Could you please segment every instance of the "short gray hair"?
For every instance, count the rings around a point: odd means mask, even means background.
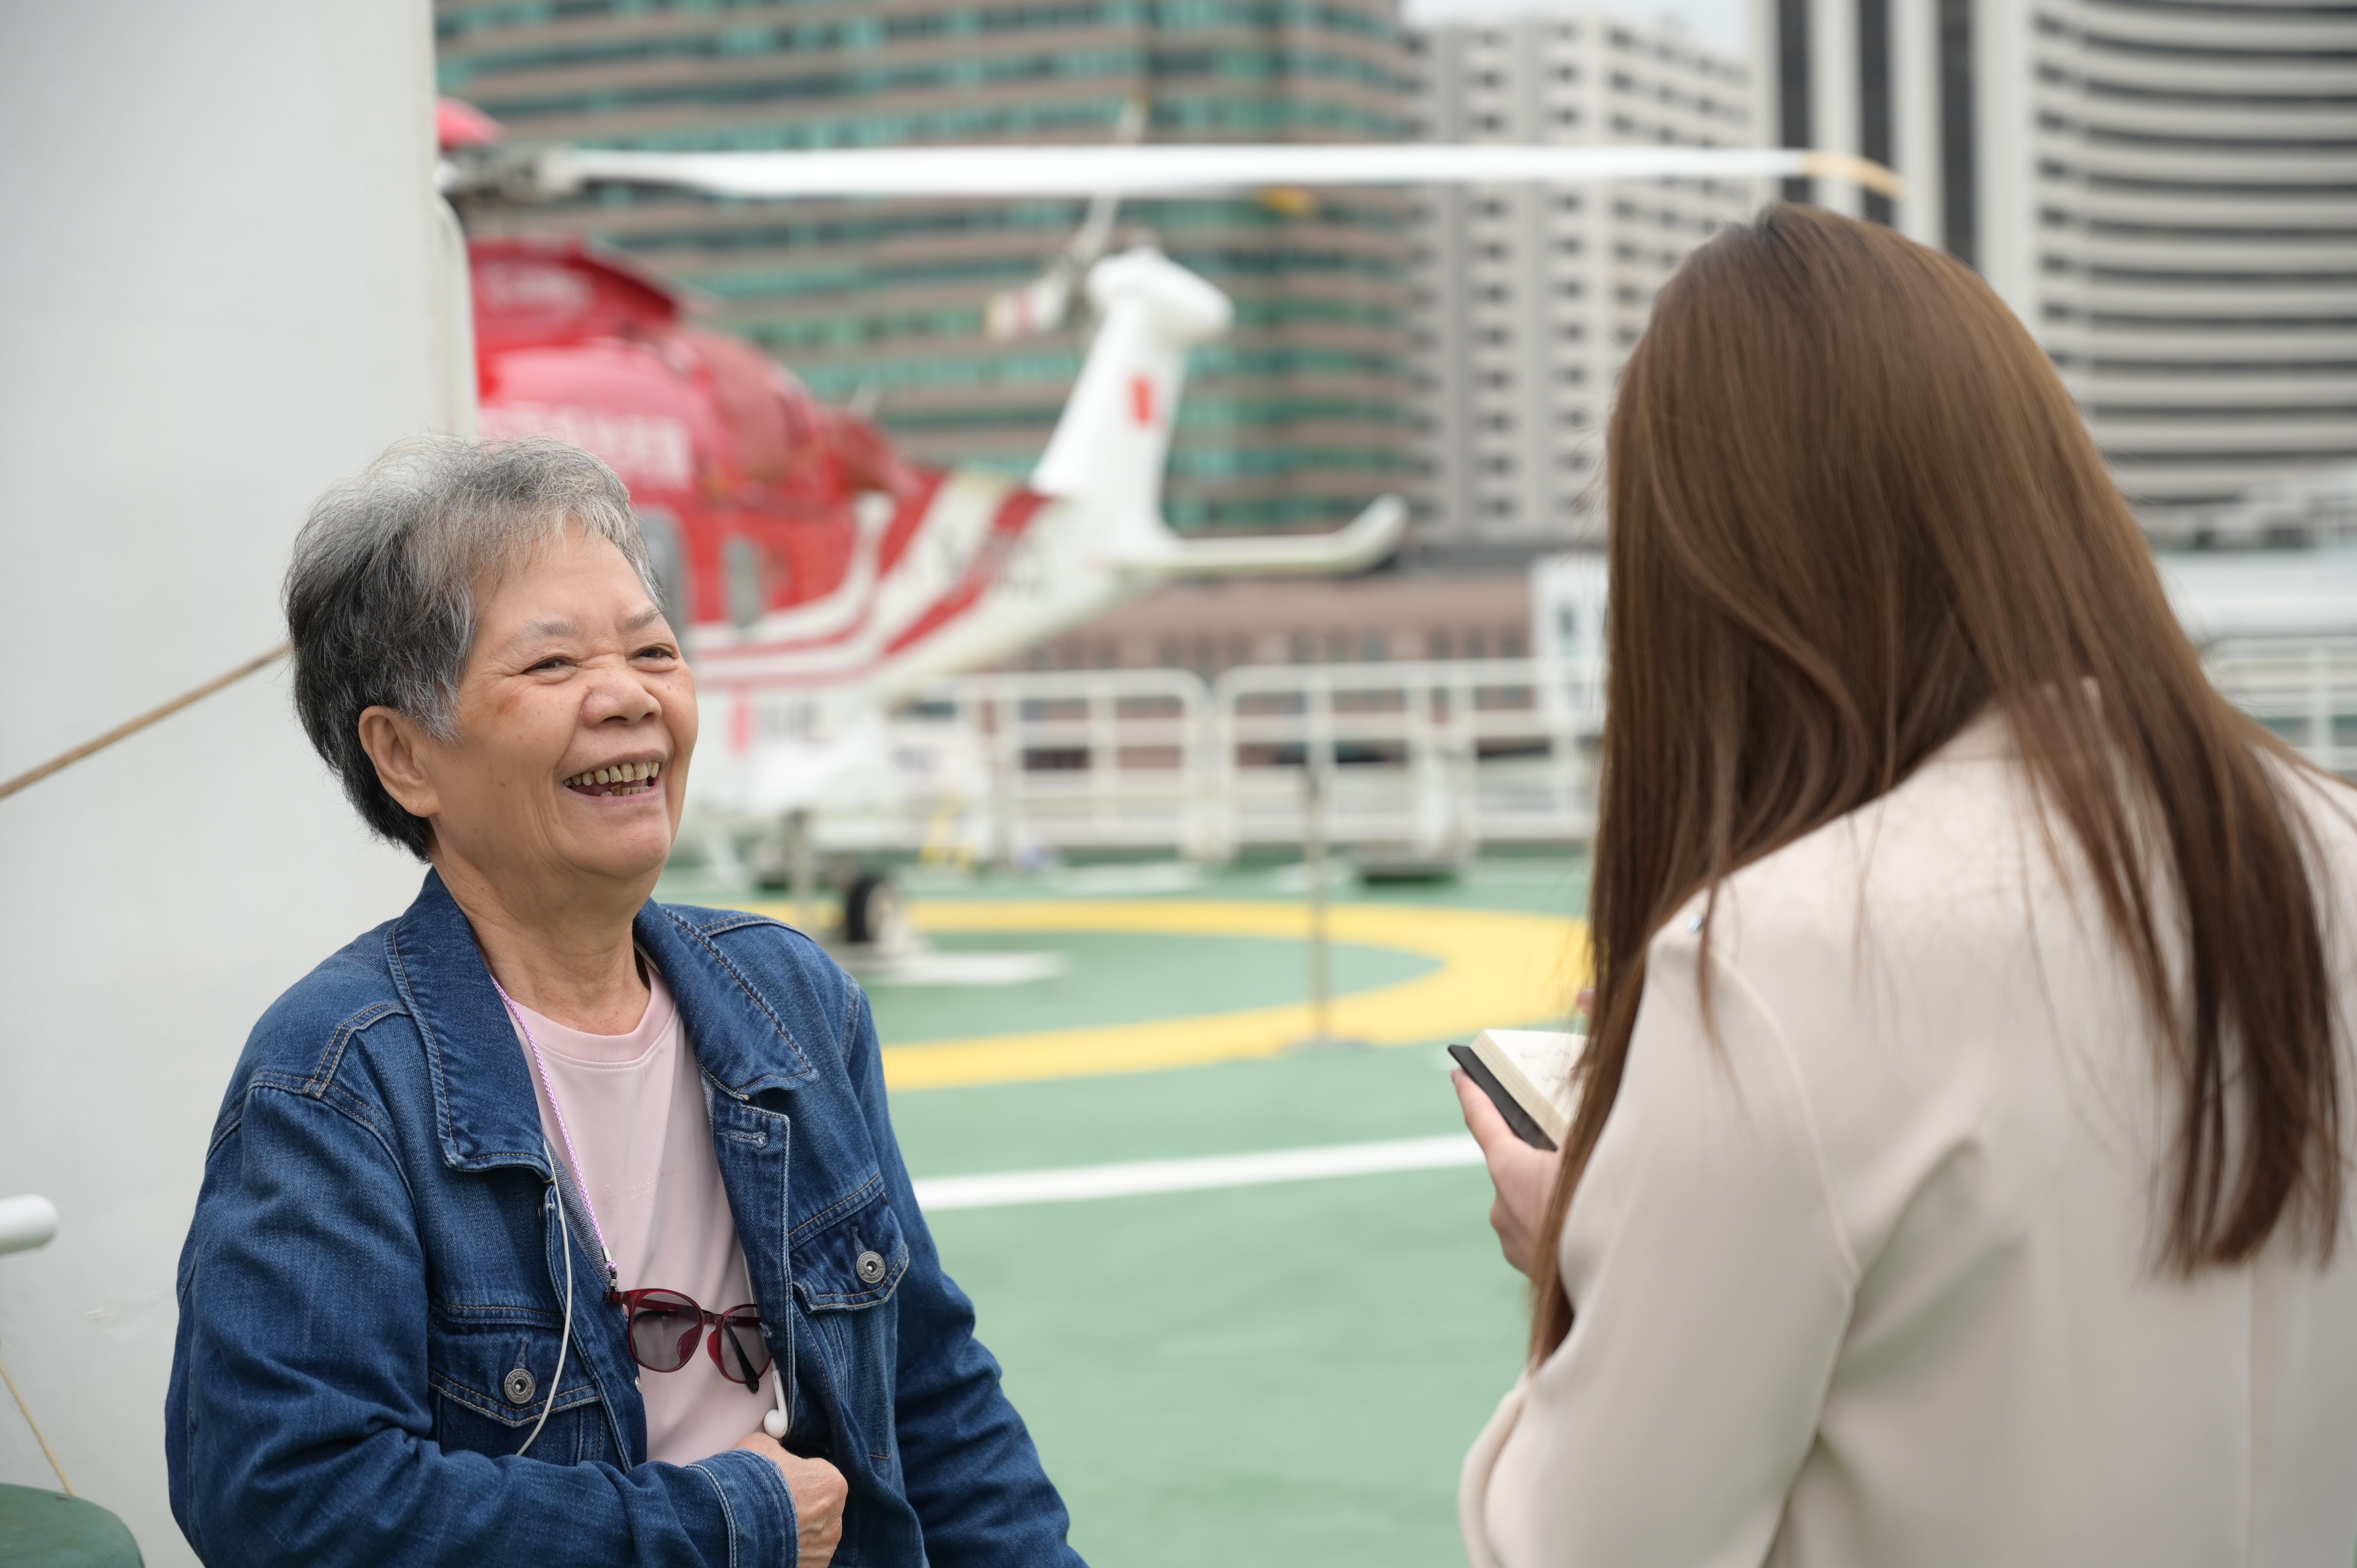
[[[585,451],[543,436],[490,444],[440,435],[398,443],[357,477],[331,487],[317,501],[296,540],[283,591],[293,649],[295,701],[304,729],[371,830],[425,860],[432,840],[429,824],[401,807],[384,789],[358,736],[358,717],[371,705],[391,706],[446,741],[456,738],[456,698],[478,627],[477,589],[560,536],[568,522],[618,547],[654,594],[647,552],[624,485],[606,464]]]

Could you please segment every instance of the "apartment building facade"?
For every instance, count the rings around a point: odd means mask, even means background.
[[[1974,264],[2026,322],[2060,369],[2148,531],[2159,543],[2231,542],[2271,512],[2249,498],[2309,487],[2349,489],[2357,450],[2357,11],[2323,0],[1757,0],[1754,33],[1761,140],[1859,153],[1894,166],[1910,184],[1902,201],[1796,181],[1793,192],[1890,223]]]
[[[1619,371],[1644,326],[1653,295],[1684,254],[1722,225],[1746,217],[1770,193],[1760,181],[1669,181],[1596,187],[1478,187],[1426,190],[1417,264],[1419,346],[1426,476],[1420,543],[1442,554],[1512,557],[1599,538],[1602,430]],[[1682,31],[1581,12],[1458,24],[1417,32],[1418,118],[1426,137],[1444,141],[1719,146],[1753,145],[1755,120],[1748,62],[1703,48]]]

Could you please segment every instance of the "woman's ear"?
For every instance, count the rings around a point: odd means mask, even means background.
[[[427,740],[422,729],[411,717],[389,707],[378,705],[364,709],[357,721],[358,737],[375,768],[380,783],[399,805],[414,816],[430,819],[439,812],[438,794],[425,767],[422,754]]]

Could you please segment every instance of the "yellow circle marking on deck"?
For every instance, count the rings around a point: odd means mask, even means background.
[[[1415,979],[1334,998],[1330,1024],[1336,1036],[1379,1045],[1412,1044],[1565,1019],[1587,959],[1584,923],[1558,917],[1505,911],[1346,903],[1330,907],[1328,930],[1334,942],[1398,950],[1437,960],[1440,967]],[[1274,1055],[1313,1032],[1312,1009],[1301,1004],[1219,1012],[1146,1022],[988,1036],[888,1047],[882,1054],[889,1088],[917,1089],[1150,1070]],[[920,901],[910,911],[919,928],[931,932],[1110,932],[1307,940],[1308,915],[1301,905],[1261,901],[1178,899]]]

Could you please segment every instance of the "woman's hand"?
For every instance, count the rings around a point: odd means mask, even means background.
[[[827,1461],[794,1455],[765,1433],[756,1431],[734,1446],[763,1455],[778,1466],[791,1493],[797,1519],[799,1552],[795,1568],[826,1568],[841,1538],[843,1511],[848,1486],[841,1473]]]
[[[1490,1218],[1507,1262],[1519,1272],[1534,1278],[1542,1244],[1540,1232],[1560,1162],[1559,1153],[1537,1150],[1521,1140],[1481,1090],[1462,1070],[1451,1073],[1466,1122],[1484,1155],[1496,1192]]]
[[[1482,1152],[1493,1181],[1495,1196],[1490,1218],[1506,1260],[1519,1272],[1534,1279],[1541,1244],[1540,1230],[1558,1175],[1561,1154],[1535,1149],[1516,1135],[1487,1096],[1460,1070],[1451,1073],[1466,1123]],[[1594,1004],[1593,989],[1581,989],[1576,1004],[1584,1024]]]

